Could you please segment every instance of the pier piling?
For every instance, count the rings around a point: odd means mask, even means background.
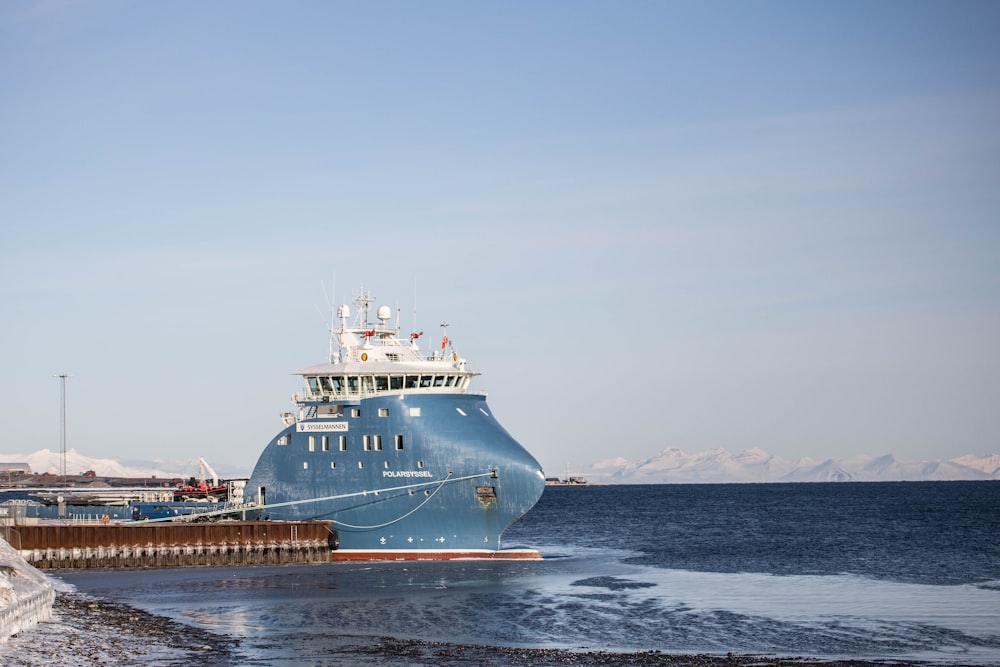
[[[331,522],[272,522],[258,521],[217,523],[89,525],[34,525],[1,528],[0,532],[27,562],[40,569],[93,568],[166,567],[329,562],[332,527]]]

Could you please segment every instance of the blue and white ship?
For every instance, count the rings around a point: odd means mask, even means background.
[[[401,339],[399,325],[390,326],[391,308],[379,306],[375,325],[368,321],[373,298],[363,293],[354,298],[355,320],[349,327],[350,309],[346,304],[338,307],[339,328],[332,328],[329,362],[301,370],[305,391],[292,397],[295,411],[282,414],[285,426],[264,449],[245,489],[248,496],[256,495],[265,515],[273,520],[331,520],[339,541],[333,559],[441,559],[463,557],[538,557],[537,550],[504,548],[503,531],[535,505],[544,490],[545,476],[538,462],[497,422],[483,394],[468,389],[477,372],[470,370],[447,336],[447,324],[439,347],[426,354],[419,349],[419,332]]]

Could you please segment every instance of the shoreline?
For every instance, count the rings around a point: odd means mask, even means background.
[[[238,641],[152,614],[126,604],[112,602],[80,593],[57,590],[50,617],[0,643],[0,664],[13,667],[49,667],[57,657],[60,667],[73,667],[100,664],[135,665],[172,665],[191,664],[194,659],[201,667],[221,667],[235,664],[233,651]]]
[[[141,610],[126,603],[114,602],[71,591],[57,591],[50,618],[0,644],[0,663],[14,667],[50,667],[56,657],[62,667],[79,667],[96,664],[180,666],[195,663],[202,667],[225,667],[268,664],[266,646],[255,646],[255,641],[221,635]],[[905,665],[936,665],[942,663],[898,660],[835,659],[747,654],[674,654],[654,649],[628,652],[485,646],[387,637],[343,636],[333,638],[322,656],[309,655],[311,664],[348,665],[371,662],[387,665],[427,665],[461,667],[539,667],[569,664],[614,667],[882,667]],[[982,667],[976,664],[955,663],[947,667]]]

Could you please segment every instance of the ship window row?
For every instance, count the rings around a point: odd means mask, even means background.
[[[408,415],[417,417],[421,415],[421,407],[408,407]],[[390,413],[390,409],[387,407],[379,407],[377,413],[378,417],[388,417]],[[353,418],[361,418],[361,408],[352,408],[349,415]],[[465,413],[458,409],[464,415]],[[339,416],[338,414],[333,416]]]
[[[338,467],[336,461],[330,461],[330,469],[335,471]],[[387,469],[391,469],[391,463],[388,461],[383,461],[383,468]],[[364,469],[365,465],[364,461],[359,460],[357,463],[358,469]],[[309,469],[309,461],[303,461],[302,466],[304,470]],[[424,468],[424,463],[422,460],[417,462],[417,468],[421,469]]]
[[[308,452],[320,451],[327,452],[331,450],[331,437],[327,435],[318,436],[310,434],[308,438]],[[381,434],[363,434],[362,439],[362,447],[364,451],[382,451],[383,447]],[[344,435],[338,435],[338,451],[348,451],[348,437]],[[404,438],[402,434],[394,434],[394,447],[397,451],[404,449]],[[289,436],[284,436],[279,440],[278,445],[288,444]]]
[[[407,374],[402,375],[314,376],[305,377],[311,395],[351,395],[381,391],[427,388],[451,388],[464,389],[470,380],[469,375],[441,374]]]

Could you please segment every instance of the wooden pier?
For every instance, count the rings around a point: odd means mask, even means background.
[[[44,524],[0,527],[0,533],[32,566],[43,569],[78,568],[130,568],[330,562],[331,551],[337,548],[337,535],[330,522],[290,522],[246,521],[248,522],[81,525]]]

